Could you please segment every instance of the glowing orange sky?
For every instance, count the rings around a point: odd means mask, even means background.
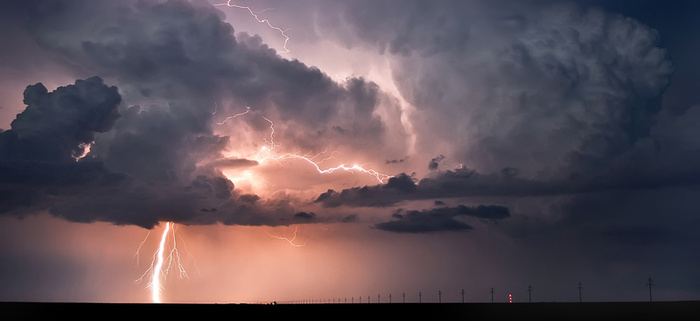
[[[311,7],[271,1],[247,2],[242,7],[217,5],[221,18],[233,27],[238,42],[254,44],[250,53],[275,56],[268,61],[289,63],[304,71],[320,70],[344,94],[360,79],[367,88],[379,88],[372,111],[363,115],[358,102],[339,94],[332,116],[307,115],[299,106],[276,106],[273,93],[254,104],[229,96],[197,108],[214,111],[209,123],[213,136],[229,138],[221,156],[202,152],[195,165],[208,170],[210,165],[235,185],[236,196],[256,196],[283,209],[278,221],[240,219],[254,226],[218,224],[217,216],[207,225],[174,224],[179,253],[188,278],[181,278],[172,270],[162,281],[163,302],[359,301],[376,300],[400,302],[404,293],[407,301],[437,302],[440,290],[443,302],[460,302],[462,289],[468,302],[489,302],[494,287],[496,301],[505,302],[512,293],[515,302],[526,300],[528,284],[534,286],[537,300],[578,301],[577,282],[585,283],[585,296],[605,300],[646,298],[645,278],[651,274],[667,276],[671,285],[657,289],[659,298],[696,298],[699,292],[692,264],[681,264],[698,252],[689,229],[698,221],[692,216],[697,192],[674,185],[624,194],[613,188],[574,195],[550,191],[518,194],[520,186],[557,176],[557,166],[587,159],[580,150],[606,151],[607,133],[619,139],[618,124],[605,118],[607,100],[621,89],[584,71],[601,63],[582,46],[559,46],[537,57],[537,48],[560,36],[568,41],[601,40],[582,31],[590,24],[642,30],[636,36],[653,34],[646,26],[608,14],[549,9],[554,18],[542,20],[538,9],[509,8],[531,20],[533,28],[513,36],[522,20],[516,15],[480,25],[501,8],[477,1],[454,5],[464,11],[442,24],[443,14],[410,6],[385,4],[405,15],[382,24],[373,11],[346,4],[338,19],[323,16],[328,4]],[[0,253],[5,272],[18,273],[0,279],[7,284],[0,300],[118,302],[152,302],[151,293],[142,277],[149,267],[165,222],[151,229],[103,222],[71,222],[44,211],[20,217],[0,216]],[[384,184],[390,176],[405,173],[414,179],[466,174],[472,167],[481,179],[466,196],[408,198],[375,206],[331,206],[313,201],[322,193]],[[36,63],[24,67],[2,66],[6,76],[0,78],[0,129],[8,129],[14,117],[25,109],[22,92],[29,85],[42,82],[50,92],[90,73],[54,57],[38,43],[20,39],[15,44],[36,54]],[[448,218],[466,230],[417,233],[383,230],[378,223],[409,218],[440,218],[444,212],[430,210],[495,203],[510,210],[505,220],[463,215]],[[678,119],[661,113],[650,131],[688,144],[693,151],[693,118]],[[666,152],[657,141],[639,140],[617,162]],[[425,23],[448,30],[446,36],[390,22],[410,22],[416,12],[435,18]],[[668,66],[643,55],[642,67],[653,66],[662,89]],[[318,218],[298,224],[287,217],[299,212]],[[488,194],[492,178],[505,186],[503,194]],[[564,18],[571,18],[582,35],[568,34]],[[561,85],[576,73],[583,89]],[[651,165],[675,169],[677,162],[671,157]],[[436,186],[452,193],[463,186],[448,183]],[[276,74],[270,82],[296,82]],[[526,57],[541,63],[545,72],[540,73]],[[343,165],[358,169],[318,172]],[[126,81],[124,98],[137,89]],[[549,65],[556,58],[575,66]],[[119,82],[119,76],[105,75],[106,83]],[[161,102],[145,93],[142,103]],[[687,117],[698,117],[697,108],[688,108]],[[23,27],[8,24],[6,30],[24,31]],[[588,176],[583,170],[562,178]],[[460,24],[475,20],[474,30]],[[439,161],[440,168],[429,168],[430,161]],[[259,23],[250,12],[268,20]],[[614,58],[628,58],[621,49]],[[381,178],[359,169],[377,171]],[[218,208],[202,208],[212,214]],[[12,59],[23,61],[19,53]]]

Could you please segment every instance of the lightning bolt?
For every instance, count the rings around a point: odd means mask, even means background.
[[[140,257],[140,253],[143,246],[148,238],[149,238],[150,234],[151,231],[149,229],[148,232],[146,236],[142,242],[140,244],[135,254],[136,262],[137,267],[139,265]]]
[[[274,9],[266,9],[258,13],[254,12],[249,6],[244,6],[232,3],[232,0],[229,0],[225,3],[217,4],[217,6],[226,6],[232,8],[237,8],[247,10],[250,14],[253,17],[260,23],[266,24],[269,28],[279,32],[282,37],[285,38],[283,45],[284,50],[278,50],[278,53],[288,53],[291,51],[287,47],[288,42],[290,38],[285,31],[278,27],[272,25],[270,21],[266,19],[261,19],[258,14],[260,13]]]
[[[279,156],[270,155],[263,157],[258,157],[256,160],[261,163],[267,160],[272,160],[277,161],[289,159],[295,159],[303,161],[311,165],[321,174],[330,174],[337,171],[356,172],[360,172],[365,173],[375,178],[380,183],[384,183],[385,180],[392,177],[392,175],[384,174],[373,169],[366,169],[361,165],[356,165],[348,166],[347,163],[333,167],[322,169],[319,164],[322,162],[314,162],[312,159],[302,155],[287,153]],[[270,149],[264,148],[261,152],[269,153]]]
[[[230,120],[246,114],[250,111],[250,107],[246,106],[246,111],[241,113],[236,114],[232,116],[229,116],[221,122],[217,122],[218,125],[223,125]],[[213,114],[216,114],[216,108]],[[218,110],[218,106],[216,106],[217,108]]]
[[[349,167],[347,163],[334,167],[325,169],[321,169],[319,165],[324,161],[333,157],[333,152],[330,157],[324,159],[320,162],[313,161],[313,159],[303,155],[288,153],[282,155],[276,156],[271,153],[276,147],[274,140],[274,123],[268,118],[263,116],[265,120],[269,122],[271,131],[269,140],[264,140],[271,146],[262,148],[258,153],[255,160],[262,162],[268,160],[273,160],[278,161],[288,159],[297,159],[308,163],[314,167],[321,174],[329,174],[337,171],[356,172],[362,172],[372,176],[379,182],[383,184],[386,179],[393,177],[391,175],[384,174],[372,169],[365,169],[364,166],[355,164]],[[229,0],[225,3],[216,4],[219,6],[226,6],[230,8],[236,8],[246,10],[260,23],[266,24],[269,28],[277,31],[285,38],[283,51],[277,51],[283,53],[288,53],[287,44],[290,38],[282,29],[271,24],[269,20],[260,18],[258,14],[273,9],[266,9],[258,13],[254,12],[251,7],[236,4]],[[223,121],[216,124],[222,125],[230,120],[246,114],[251,110],[246,105],[247,111],[228,117]]]
[[[270,134],[270,147],[263,146],[256,157],[256,160],[261,163],[267,160],[273,160],[279,162],[280,160],[293,159],[304,161],[311,165],[321,174],[329,174],[337,171],[358,172],[362,172],[372,176],[381,183],[393,176],[384,174],[372,169],[366,169],[360,165],[356,165],[348,166],[347,163],[338,166],[325,169],[322,169],[319,164],[333,157],[334,151],[329,158],[325,158],[319,162],[312,161],[312,158],[302,155],[290,153],[286,153],[281,155],[271,155],[276,146],[274,142],[274,124],[270,119],[265,118],[270,124],[271,133]],[[319,153],[314,158],[320,155]],[[263,156],[264,153],[267,156]]]
[[[297,236],[297,231],[298,227],[295,227],[294,234],[293,232],[293,236],[291,239],[285,237],[274,235],[268,232],[268,234],[270,237],[286,241],[287,242],[292,246],[295,247],[302,247],[306,245],[306,240],[303,244],[299,244],[295,243],[295,240]]]
[[[189,278],[181,259],[176,241],[175,232],[175,224],[172,222],[166,222],[164,230],[162,232],[158,248],[154,254],[150,267],[135,281],[138,283],[142,282],[144,278],[151,277],[147,286],[151,291],[152,303],[162,303],[160,295],[163,288],[162,281],[169,274],[172,267],[177,266],[180,278]],[[172,237],[172,245],[166,257],[167,238],[170,234]],[[150,233],[150,230],[146,237],[141,243],[136,253],[137,261],[138,262],[139,253]]]
[[[162,235],[159,248],[156,254],[156,258],[157,262],[153,270],[151,289],[152,289],[152,299],[154,303],[161,303],[160,296],[161,287],[160,280],[160,276],[162,271],[164,248],[169,229],[170,229],[170,223],[166,222],[166,227]]]
[[[269,138],[262,138],[269,145],[261,147],[253,159],[261,163],[270,160],[275,161],[279,163],[283,160],[296,159],[307,163],[314,167],[319,174],[330,174],[338,171],[355,172],[364,173],[373,177],[380,183],[384,183],[388,179],[394,176],[385,174],[373,169],[366,168],[362,165],[355,164],[350,166],[346,163],[333,167],[322,169],[320,164],[330,159],[333,159],[337,151],[333,151],[329,157],[325,157],[320,161],[313,160],[328,152],[325,150],[312,157],[293,153],[275,154],[274,151],[278,146],[275,142],[274,138],[275,132],[274,122],[270,119],[261,115],[270,125],[269,127],[270,131]],[[232,116],[228,116],[223,122],[217,122],[217,124],[222,125],[231,120],[247,114],[251,111],[250,107],[246,105],[246,111],[238,113]],[[217,114],[215,109],[214,114]]]

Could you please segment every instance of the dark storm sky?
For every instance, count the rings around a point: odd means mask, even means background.
[[[491,238],[513,242],[518,249],[498,248],[501,254],[537,257],[522,267],[543,278],[558,264],[569,270],[573,264],[561,260],[584,257],[587,275],[607,275],[600,283],[629,284],[662,274],[669,298],[700,296],[698,233],[700,196],[700,99],[696,77],[700,75],[699,4],[694,1],[313,1],[264,1],[245,3],[261,10],[288,32],[290,53],[282,53],[269,27],[264,34],[236,8],[212,1],[49,1],[2,1],[3,44],[0,55],[3,90],[0,94],[0,215],[12,218],[44,213],[72,222],[104,222],[150,229],[165,221],[194,225],[285,226],[292,224],[363,224],[373,231],[409,238],[430,235],[459,235],[478,248],[489,248]],[[324,155],[336,165],[357,163],[392,177],[377,181],[359,171],[341,177],[307,168],[299,155]],[[351,75],[341,80],[334,72],[351,68]],[[227,117],[250,111],[234,121]]]

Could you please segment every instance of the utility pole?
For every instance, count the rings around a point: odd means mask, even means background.
[[[579,302],[582,302],[582,284],[579,280],[578,284],[579,300]]]
[[[653,287],[652,279],[650,276],[648,279],[648,285],[647,283],[649,290],[649,301],[652,302],[652,285]]]
[[[403,292],[402,295],[402,302],[405,303],[405,292]]]
[[[378,303],[382,302],[380,300],[380,294],[377,295],[378,300],[377,298],[377,303]]]
[[[419,296],[418,294],[419,298],[419,303],[422,303],[422,298],[421,300],[422,296],[422,294],[419,290]]]
[[[392,297],[391,293],[390,292],[389,297],[389,303],[393,302],[391,301]]]
[[[438,291],[439,303],[441,303],[441,291]]]
[[[529,284],[528,286],[528,290],[529,302],[531,302],[531,296],[532,288]]]
[[[461,291],[462,303],[464,303],[464,298],[465,292],[463,288]]]
[[[494,289],[492,286],[490,290],[491,296],[491,303],[495,302],[494,301]]]

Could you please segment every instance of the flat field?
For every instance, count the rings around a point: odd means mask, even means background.
[[[175,317],[191,316],[200,319],[225,317],[233,319],[238,318],[303,317],[307,319],[347,319],[372,317],[393,320],[400,318],[438,320],[451,320],[455,318],[466,320],[610,320],[700,320],[700,301],[674,301],[670,302],[595,302],[573,303],[431,303],[299,304],[132,304],[110,303],[45,303],[11,302],[0,303],[4,312],[14,317],[59,317],[63,316],[110,317],[135,317],[142,316]]]

